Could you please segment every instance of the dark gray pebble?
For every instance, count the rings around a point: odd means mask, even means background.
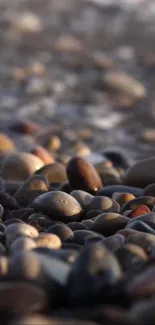
[[[111,198],[113,194],[113,193],[117,192],[118,193],[130,193],[137,197],[142,196],[143,190],[139,188],[129,186],[121,185],[112,185],[108,186],[105,186],[99,191],[97,193],[98,196],[107,196]]]
[[[74,235],[72,230],[66,225],[62,224],[57,224],[50,226],[46,231],[46,233],[50,233],[55,234],[61,239],[62,243],[68,240],[68,239],[72,239]]]
[[[92,226],[92,230],[103,235],[107,237],[108,236],[114,235],[115,233],[121,229],[126,228],[124,227],[128,224],[129,218],[126,217],[116,213],[103,213],[101,214],[95,218],[95,219]]]
[[[65,223],[67,223],[71,221],[76,221],[80,219],[82,214],[82,209],[78,202],[70,195],[64,192],[58,191],[53,191],[46,193],[39,196],[33,201],[32,206],[36,211],[44,213],[51,217],[53,220],[57,220],[62,221]]]

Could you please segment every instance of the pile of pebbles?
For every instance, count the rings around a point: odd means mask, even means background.
[[[77,324],[84,325],[102,324],[111,325],[154,324],[155,320],[155,173],[155,156],[132,164],[123,152],[108,150],[103,151],[102,161],[94,160],[90,162],[93,155],[78,155],[70,156],[64,161],[59,153],[55,153],[38,143],[31,151],[20,151],[16,146],[14,140],[2,132],[0,138],[0,290],[0,320],[3,324],[12,325],[34,325],[38,324],[51,325]],[[28,121],[19,121],[11,126],[20,138],[21,133],[27,134],[32,133],[34,138],[38,130],[37,126]]]

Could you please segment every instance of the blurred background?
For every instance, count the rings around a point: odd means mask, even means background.
[[[44,130],[53,134],[59,138],[64,152],[68,154],[81,152],[85,153],[102,151],[107,148],[119,148],[124,150],[130,158],[138,159],[155,154],[155,1],[125,0],[0,0],[0,129],[12,135],[20,148],[30,148],[33,144],[33,138],[12,133],[10,126],[14,121],[28,119],[42,124]]]

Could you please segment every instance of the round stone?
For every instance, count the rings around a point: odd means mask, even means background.
[[[0,152],[4,153],[7,152],[14,152],[16,148],[15,144],[11,138],[5,134],[0,132]]]
[[[32,206],[36,211],[42,212],[46,214],[52,218],[53,220],[57,220],[62,221],[65,223],[72,221],[75,221],[80,219],[82,213],[82,209],[79,203],[70,195],[64,192],[58,191],[53,191],[46,193],[39,196],[33,201]]]
[[[31,153],[35,155],[41,159],[44,163],[45,165],[50,164],[55,162],[54,158],[52,156],[48,151],[48,150],[41,146],[38,145],[34,147],[31,151]]]
[[[7,180],[14,180],[18,181],[25,180],[30,176],[37,170],[41,168],[44,164],[38,157],[34,155],[29,153],[22,152],[17,154],[12,154],[7,157],[6,158],[4,161],[2,166],[1,177]]]
[[[140,188],[130,186],[120,185],[108,185],[110,186],[105,186],[100,190],[97,192],[98,197],[99,196],[103,196],[112,197],[113,194],[117,192],[118,193],[129,193],[135,196],[136,197],[142,196],[143,190]]]
[[[23,236],[15,239],[10,247],[10,249],[11,253],[15,254],[20,252],[21,251],[27,251],[32,249],[36,247],[37,247],[37,245],[35,241],[31,238],[29,237]]]
[[[67,175],[72,188],[75,189],[79,190],[83,190],[92,194],[93,194],[102,188],[102,182],[99,175],[97,171],[92,164],[88,163],[86,160],[81,157],[74,157],[69,160],[69,161],[67,165]]]
[[[26,206],[30,204],[35,198],[36,197],[41,194],[48,191],[48,183],[46,179],[42,176],[36,175],[32,175],[24,182],[14,195],[14,197],[18,202],[20,205],[21,206]]]
[[[150,157],[152,158],[149,158],[139,161],[129,168],[124,177],[123,182],[126,185],[134,186],[144,188],[149,185],[155,182],[155,157]]]
[[[92,195],[89,193],[85,191],[81,190],[75,190],[71,192],[70,195],[74,197],[79,203],[81,206],[81,207],[85,208],[88,203],[93,199],[93,195]]]
[[[48,234],[54,234],[58,236],[62,242],[64,242],[68,240],[69,239],[73,238],[74,235],[73,232],[67,225],[63,224],[56,224],[51,226],[46,230],[47,235]]]
[[[119,230],[125,228],[129,220],[128,218],[119,214],[115,213],[103,213],[101,214],[95,218],[95,219],[92,226],[92,230],[105,236],[110,236],[114,234]]]
[[[13,282],[9,281],[10,282],[1,283],[0,290],[0,310],[7,312],[11,310],[13,314],[17,316],[29,313],[32,313],[41,311],[46,307],[48,306],[48,301],[47,296],[43,289],[36,286],[34,284],[20,281]]]
[[[33,227],[27,224],[21,223],[13,223],[15,224],[8,225],[6,228],[5,232],[4,232],[6,236],[6,243],[7,247],[10,247],[17,237],[22,236],[28,236],[32,238],[34,238],[38,236],[39,234],[37,230]]]
[[[101,196],[95,196],[87,205],[87,211],[94,210],[99,210],[105,212],[112,212],[119,213],[120,211],[120,207],[118,203],[112,199],[111,199],[107,197]]]
[[[40,234],[38,238],[37,236],[35,239],[35,241],[38,247],[45,247],[53,249],[60,249],[61,245],[61,241],[59,237],[57,235],[48,233],[44,233],[46,234]]]
[[[63,183],[67,181],[67,178],[66,169],[64,165],[60,163],[56,162],[57,163],[51,163],[53,164],[46,165],[35,173],[38,175],[42,175],[48,180],[49,184],[58,183]]]

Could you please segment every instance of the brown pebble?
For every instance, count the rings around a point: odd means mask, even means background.
[[[145,205],[141,205],[137,207],[131,211],[128,215],[128,217],[132,219],[133,218],[146,214],[151,212],[149,208]]]
[[[80,189],[90,193],[93,194],[102,188],[102,182],[99,175],[94,167],[81,157],[74,157],[68,162],[67,167],[67,175],[70,183],[73,189]]]
[[[32,175],[24,182],[14,195],[14,197],[20,205],[21,206],[26,206],[31,203],[34,199],[34,198],[43,193],[47,191],[48,191],[48,183],[45,177],[44,176],[36,175]]]
[[[44,163],[45,165],[50,164],[55,162],[54,157],[53,159],[52,155],[48,152],[49,151],[41,146],[38,145],[34,147],[31,151],[31,153],[35,155],[41,159]]]
[[[25,180],[30,176],[37,170],[41,168],[44,164],[38,157],[34,155],[29,153],[22,152],[17,154],[12,154],[7,157],[4,161],[2,166],[1,177],[7,180],[13,180],[20,181]]]
[[[14,152],[16,149],[15,143],[13,141],[10,137],[3,133],[0,133],[0,152],[4,153],[7,152]]]
[[[45,166],[39,170],[34,174],[38,175],[42,175],[48,179],[49,184],[56,183],[63,183],[67,181],[67,178],[66,169],[64,165],[60,163],[56,162],[57,163],[50,164]]]
[[[123,204],[136,198],[135,196],[130,193],[121,193],[115,192],[114,194],[113,192],[112,198],[120,204],[121,207]]]
[[[40,125],[35,122],[34,122],[30,120],[21,120],[17,121],[11,124],[10,129],[17,133],[30,135],[34,135],[40,128]]]

